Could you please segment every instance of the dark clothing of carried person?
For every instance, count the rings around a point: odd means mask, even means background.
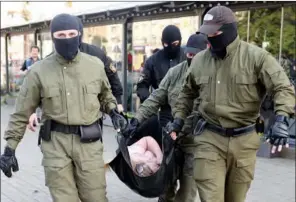
[[[162,145],[159,146],[162,148],[163,155],[163,159],[159,169],[155,173],[150,176],[146,177],[140,177],[133,171],[129,154],[128,147],[137,141],[137,137],[131,137],[125,134],[119,134],[117,137],[119,148],[116,153],[117,153],[116,157],[109,163],[109,165],[123,183],[136,193],[144,197],[151,198],[158,197],[164,193],[171,185],[175,183],[178,178],[181,171],[180,168],[183,163],[183,159],[182,154],[178,146],[177,141],[172,140],[170,136],[163,130],[162,141]]]

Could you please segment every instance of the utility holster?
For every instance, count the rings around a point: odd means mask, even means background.
[[[38,147],[41,143],[41,139],[45,141],[50,141],[51,139],[51,120],[45,120],[45,122],[43,124],[40,128],[38,140]]]
[[[258,117],[256,121],[256,127],[255,125],[256,129],[256,132],[259,134],[264,134],[264,130],[265,128],[264,123],[264,119],[262,117]]]
[[[200,135],[204,130],[207,122],[206,121],[202,116],[198,115],[197,114],[194,118],[193,123],[194,130],[193,131],[193,135],[196,136]]]

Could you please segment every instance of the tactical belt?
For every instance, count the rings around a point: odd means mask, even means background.
[[[78,135],[82,134],[80,132],[80,126],[78,125],[67,125],[56,122],[52,120],[51,123],[51,131],[59,132],[67,134],[74,134]]]
[[[255,131],[255,124],[250,125],[245,127],[237,128],[223,128],[219,126],[213,124],[207,123],[206,126],[207,129],[211,131],[227,137],[234,137],[243,135],[253,131],[254,129]]]

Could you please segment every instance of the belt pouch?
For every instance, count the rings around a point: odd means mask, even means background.
[[[102,139],[102,131],[100,126],[98,122],[96,120],[96,122],[90,125],[84,125],[80,126],[80,132],[81,134],[80,141],[84,143],[88,143],[97,141]]]

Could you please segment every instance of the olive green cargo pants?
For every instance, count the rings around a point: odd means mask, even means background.
[[[205,129],[205,131],[200,135],[194,137],[194,141],[197,146],[195,147],[193,163],[193,177],[195,186],[197,189],[202,202],[244,202],[248,191],[254,176],[257,149],[258,151],[260,144],[260,138],[256,131],[236,137],[225,137]],[[182,193],[184,198],[176,196],[176,201],[195,201],[191,199],[192,193],[190,190],[186,190]]]
[[[103,146],[100,140],[92,143],[81,143],[78,135],[65,134],[56,132],[52,132],[51,141],[47,142],[42,140],[41,149],[43,156],[42,165],[44,166],[46,186],[48,186],[53,200],[53,202],[107,202],[106,193],[106,184],[104,167],[103,156]]]

